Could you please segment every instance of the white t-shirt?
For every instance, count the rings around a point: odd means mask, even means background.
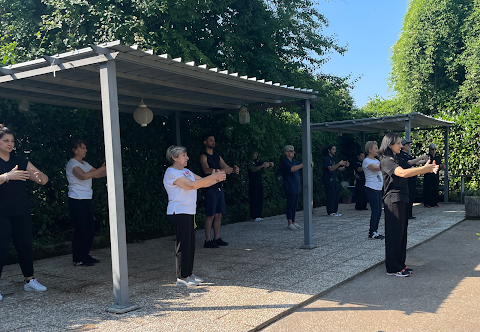
[[[377,190],[382,190],[383,182],[382,174],[381,171],[373,171],[367,168],[370,164],[374,164],[378,166],[380,165],[380,162],[376,159],[365,158],[363,161],[362,166],[363,169],[365,174],[365,186],[372,189]]]
[[[85,180],[81,180],[73,174],[73,168],[78,167],[86,173],[90,171],[93,167],[89,163],[85,161],[79,162],[73,158],[68,161],[66,168],[66,174],[69,185],[68,186],[68,197],[75,199],[92,199],[93,195],[92,184],[92,178]]]
[[[192,172],[186,168],[179,170],[172,167],[168,167],[164,175],[163,183],[168,195],[167,215],[180,214],[186,214],[195,215],[196,211],[197,194],[197,190],[189,190],[183,189],[178,186],[173,184],[179,177],[186,177],[192,181],[196,181]]]

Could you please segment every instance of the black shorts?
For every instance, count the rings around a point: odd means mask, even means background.
[[[204,199],[205,205],[205,212],[206,216],[214,216],[217,212],[222,214],[226,213],[226,206],[224,194],[223,190],[220,188],[216,188],[208,189],[208,188],[203,190]]]

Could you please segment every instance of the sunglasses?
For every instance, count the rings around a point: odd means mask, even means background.
[[[293,153],[294,153],[294,150],[289,150],[286,152]]]

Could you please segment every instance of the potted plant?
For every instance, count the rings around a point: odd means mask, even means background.
[[[351,191],[345,188],[340,194],[342,203],[344,204],[348,204],[352,203],[352,196],[353,196]]]
[[[465,216],[466,218],[475,219],[480,219],[480,189],[475,189],[477,190],[470,190],[466,192],[465,199]]]

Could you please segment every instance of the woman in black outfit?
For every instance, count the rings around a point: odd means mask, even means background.
[[[402,277],[407,277],[413,272],[405,265],[406,253],[409,197],[408,184],[407,178],[417,175],[438,172],[438,165],[432,164],[428,161],[424,166],[411,168],[399,156],[402,146],[400,138],[396,133],[390,132],[384,136],[379,152],[381,160],[380,165],[383,179],[385,226],[386,265],[387,275]]]
[[[12,153],[15,144],[13,132],[6,127],[0,124],[0,276],[8,253],[10,239],[11,237],[17,251],[20,266],[25,279],[24,286],[24,291],[34,291],[39,292],[48,290],[33,277],[34,270],[33,265],[32,238],[32,224],[29,199],[27,194],[26,181],[30,180],[41,185],[45,185],[48,181],[48,177],[34,166],[31,162]],[[0,301],[2,297],[0,294]]]

